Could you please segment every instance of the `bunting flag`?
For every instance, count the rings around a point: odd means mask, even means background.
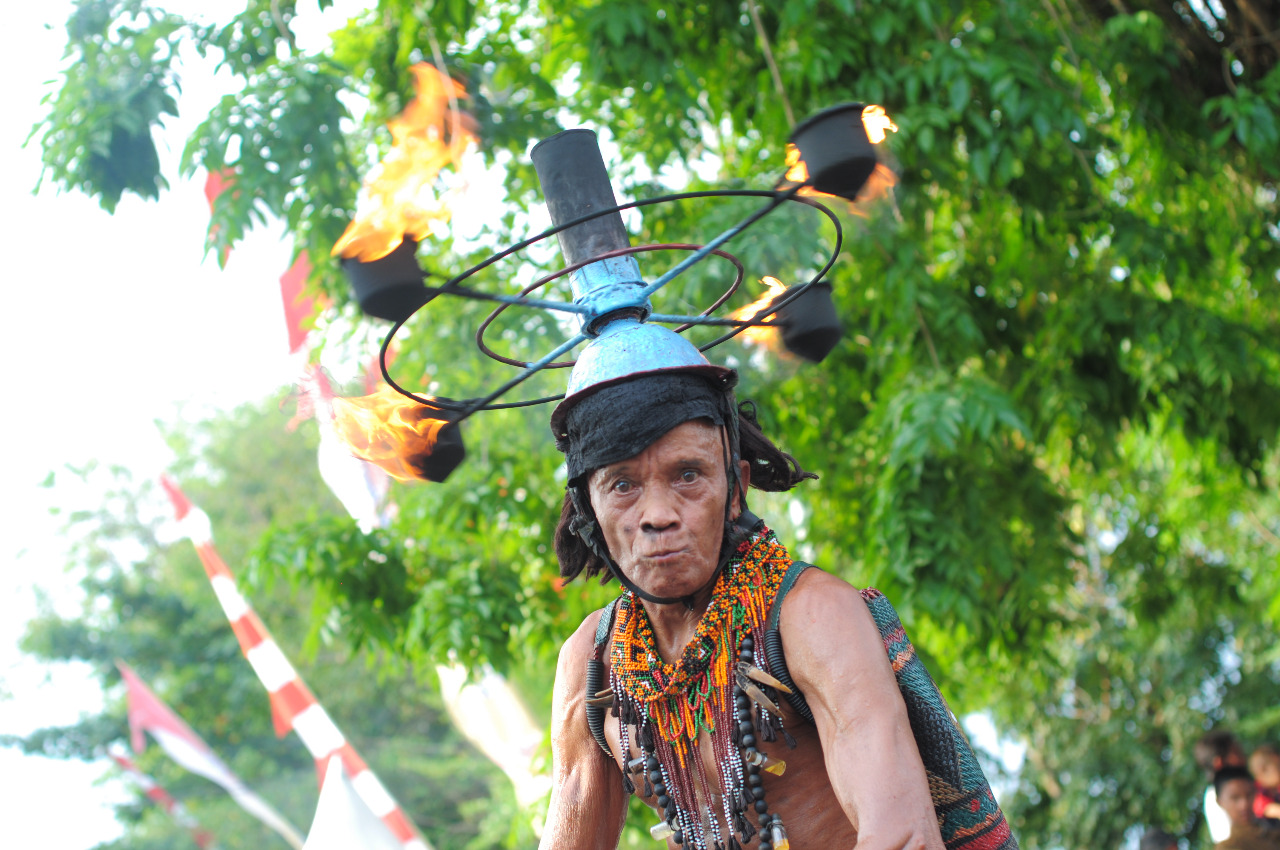
[[[312,272],[312,267],[305,251],[299,253],[291,266],[279,279],[283,302],[290,355],[304,348],[310,329],[307,324],[317,311],[327,306],[327,300],[305,294],[305,285]]]
[[[317,364],[309,364],[300,383],[303,393],[299,400],[298,413],[289,423],[290,430],[314,414],[318,422],[320,439],[317,460],[321,478],[364,532],[387,526],[394,509],[387,501],[390,479],[382,468],[355,457],[333,428],[333,390],[327,377]]]
[[[517,803],[527,809],[540,802],[551,789],[551,777],[535,770],[534,758],[543,743],[543,733],[534,723],[518,696],[504,677],[489,667],[474,681],[468,682],[467,670],[459,664],[437,666],[442,698],[457,728],[508,776],[514,787]],[[539,831],[540,823],[535,825],[535,831]]]
[[[429,850],[429,846],[390,794],[344,736],[285,656],[260,619],[237,589],[232,572],[214,547],[208,515],[191,503],[172,479],[162,475],[161,482],[173,505],[178,522],[195,547],[215,592],[246,657],[269,694],[276,733],[282,736],[292,729],[297,733],[315,760],[322,784],[328,762],[335,756],[339,757],[356,793],[407,850]]]
[[[401,845],[384,823],[374,815],[346,774],[342,759],[330,759],[314,817],[304,850],[400,850]]]
[[[204,193],[212,214],[218,197],[233,186],[235,178],[235,168],[225,168],[220,170],[208,172],[204,189]],[[216,238],[220,226],[211,224],[207,236],[207,245],[212,245]],[[231,248],[227,246],[222,251],[220,257],[220,266],[225,267]]]
[[[291,846],[300,850],[304,844],[301,834],[265,801],[249,789],[188,725],[150,690],[148,686],[123,662],[116,661],[127,688],[128,712],[132,746],[135,752],[141,752],[146,746],[145,733],[149,733],[173,760],[186,769],[206,778],[224,788],[242,808],[283,837]]]
[[[202,828],[198,822],[185,808],[151,777],[140,770],[128,756],[126,751],[120,745],[113,745],[108,751],[108,755],[143,792],[145,796],[163,809],[175,822],[189,831],[195,843],[203,850],[213,850],[216,846],[212,834]]]

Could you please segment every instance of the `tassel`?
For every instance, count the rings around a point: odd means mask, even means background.
[[[793,736],[784,728],[781,730],[784,738],[790,749],[796,749],[797,743]]]
[[[653,788],[647,773],[646,773],[644,778],[643,793],[643,797],[647,798],[653,795]]]
[[[763,741],[767,743],[776,741],[776,732],[773,717],[765,714],[764,721],[761,725],[761,736]]]
[[[641,728],[640,732],[641,746],[646,753],[653,753],[655,748],[654,737],[651,723],[645,723]]]
[[[730,834],[728,844],[728,850],[742,850],[741,846],[736,839],[736,838],[731,835]]]
[[[755,834],[755,830],[747,819],[739,812],[734,818],[735,822],[734,828],[738,833],[744,843],[749,843]]]
[[[623,775],[623,784],[625,792],[629,795],[635,793],[635,786],[629,775],[624,772]]]
[[[751,794],[749,789],[745,787],[741,789],[739,799],[740,807],[740,811],[747,811],[752,809],[754,805],[754,798]]]

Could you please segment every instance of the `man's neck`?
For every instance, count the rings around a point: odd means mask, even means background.
[[[692,608],[683,603],[661,605],[642,600],[638,600],[643,607],[653,628],[655,645],[664,661],[670,664],[676,663],[695,634],[699,622],[712,600],[712,588],[706,588],[695,595]]]

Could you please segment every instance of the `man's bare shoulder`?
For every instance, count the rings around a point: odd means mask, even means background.
[[[859,589],[840,578],[819,569],[811,569],[804,572],[784,600],[779,626],[789,670],[802,690],[812,686],[824,692],[835,682],[849,683],[851,675],[861,678],[868,676],[886,686],[894,681],[878,630]]]
[[[565,641],[560,649],[553,693],[553,719],[552,728],[553,738],[564,736],[573,739],[586,735],[585,705],[587,682],[587,661],[594,655],[594,634],[602,612],[598,610],[588,615],[572,635]]]
[[[807,569],[800,576],[784,600],[779,626],[788,631],[795,631],[797,626],[807,632],[815,627],[819,629],[850,619],[869,622],[871,618],[860,591],[848,582],[821,569]]]
[[[567,664],[575,665],[580,668],[594,652],[595,644],[595,633],[604,609],[599,609],[588,614],[572,635],[562,644],[559,655],[559,665],[562,669]]]
[[[587,676],[587,662],[595,655],[595,633],[604,609],[589,613],[570,637],[566,639],[560,648],[557,665],[554,699],[556,706],[570,712],[580,709],[580,700],[584,699]],[[607,664],[607,651],[604,659]]]

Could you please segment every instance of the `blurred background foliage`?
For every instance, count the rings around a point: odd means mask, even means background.
[[[565,126],[589,125],[601,134],[620,198],[712,187],[767,189],[780,174],[784,143],[795,120],[842,100],[882,103],[901,129],[882,148],[900,183],[860,218],[840,211],[846,245],[830,276],[848,335],[821,366],[803,366],[732,342],[715,355],[742,368],[742,394],[758,400],[765,429],[821,477],[791,498],[755,496],[753,503],[809,561],[890,594],[957,713],[985,712],[1027,755],[1003,796],[1010,819],[1027,849],[1118,847],[1137,826],[1161,826],[1205,846],[1191,743],[1213,725],[1234,726],[1249,744],[1278,737],[1280,558],[1280,206],[1280,12],[1261,2],[878,0],[503,2],[381,0],[337,29],[318,51],[300,50],[294,29],[328,1],[250,0],[235,18],[210,25],[138,0],[83,0],[69,22],[66,71],[47,96],[47,120],[34,130],[52,184],[89,193],[110,210],[125,192],[155,198],[168,183],[155,152],[155,131],[181,108],[180,76],[194,54],[218,64],[237,84],[186,142],[184,175],[231,171],[234,187],[215,202],[208,248],[219,255],[260,222],[281,219],[314,264],[311,287],[354,316],[330,247],[350,219],[361,176],[390,141],[383,126],[412,96],[410,64],[438,56],[467,89],[483,162],[503,175],[488,234],[467,244],[428,240],[423,265],[445,276],[532,232],[540,200],[526,149]],[[550,542],[563,484],[541,407],[481,415],[467,425],[469,459],[445,485],[395,487],[398,515],[387,530],[360,533],[324,493],[303,444],[273,417],[245,411],[173,438],[185,466],[180,472],[287,649],[309,648],[306,674],[323,700],[353,699],[348,735],[370,735],[367,756],[437,847],[518,845],[528,837],[494,826],[513,804],[493,771],[450,734],[420,672],[448,657],[506,672],[544,720],[558,643],[613,591],[558,583]],[[81,619],[36,622],[26,648],[45,658],[87,658],[112,682],[110,659],[121,652],[200,728],[262,734],[236,756],[306,773],[297,747],[268,740],[265,703],[214,610],[190,549],[155,541],[155,494],[120,480],[120,497],[89,517],[76,558],[92,600]],[[392,372],[459,397],[493,385],[498,374],[467,347],[481,308],[434,303],[409,324]],[[757,296],[763,273],[800,281],[823,261],[834,232],[808,209],[778,212],[732,248],[748,266],[738,306]],[[627,217],[635,242],[703,242],[752,206],[722,199],[648,207]],[[31,747],[75,756],[120,735],[119,705],[110,717],[27,741]],[[728,273],[713,260],[658,300],[670,312],[707,304]],[[542,349],[554,329],[539,317],[511,316],[498,336],[519,357]],[[511,291],[554,262],[544,247],[476,281]],[[432,772],[457,764],[462,781],[432,782]],[[272,452],[293,453],[287,469],[265,470]],[[138,836],[162,828],[136,810]],[[296,786],[278,774],[281,805]],[[180,791],[201,781],[167,774]],[[641,258],[649,275],[667,260]]]

